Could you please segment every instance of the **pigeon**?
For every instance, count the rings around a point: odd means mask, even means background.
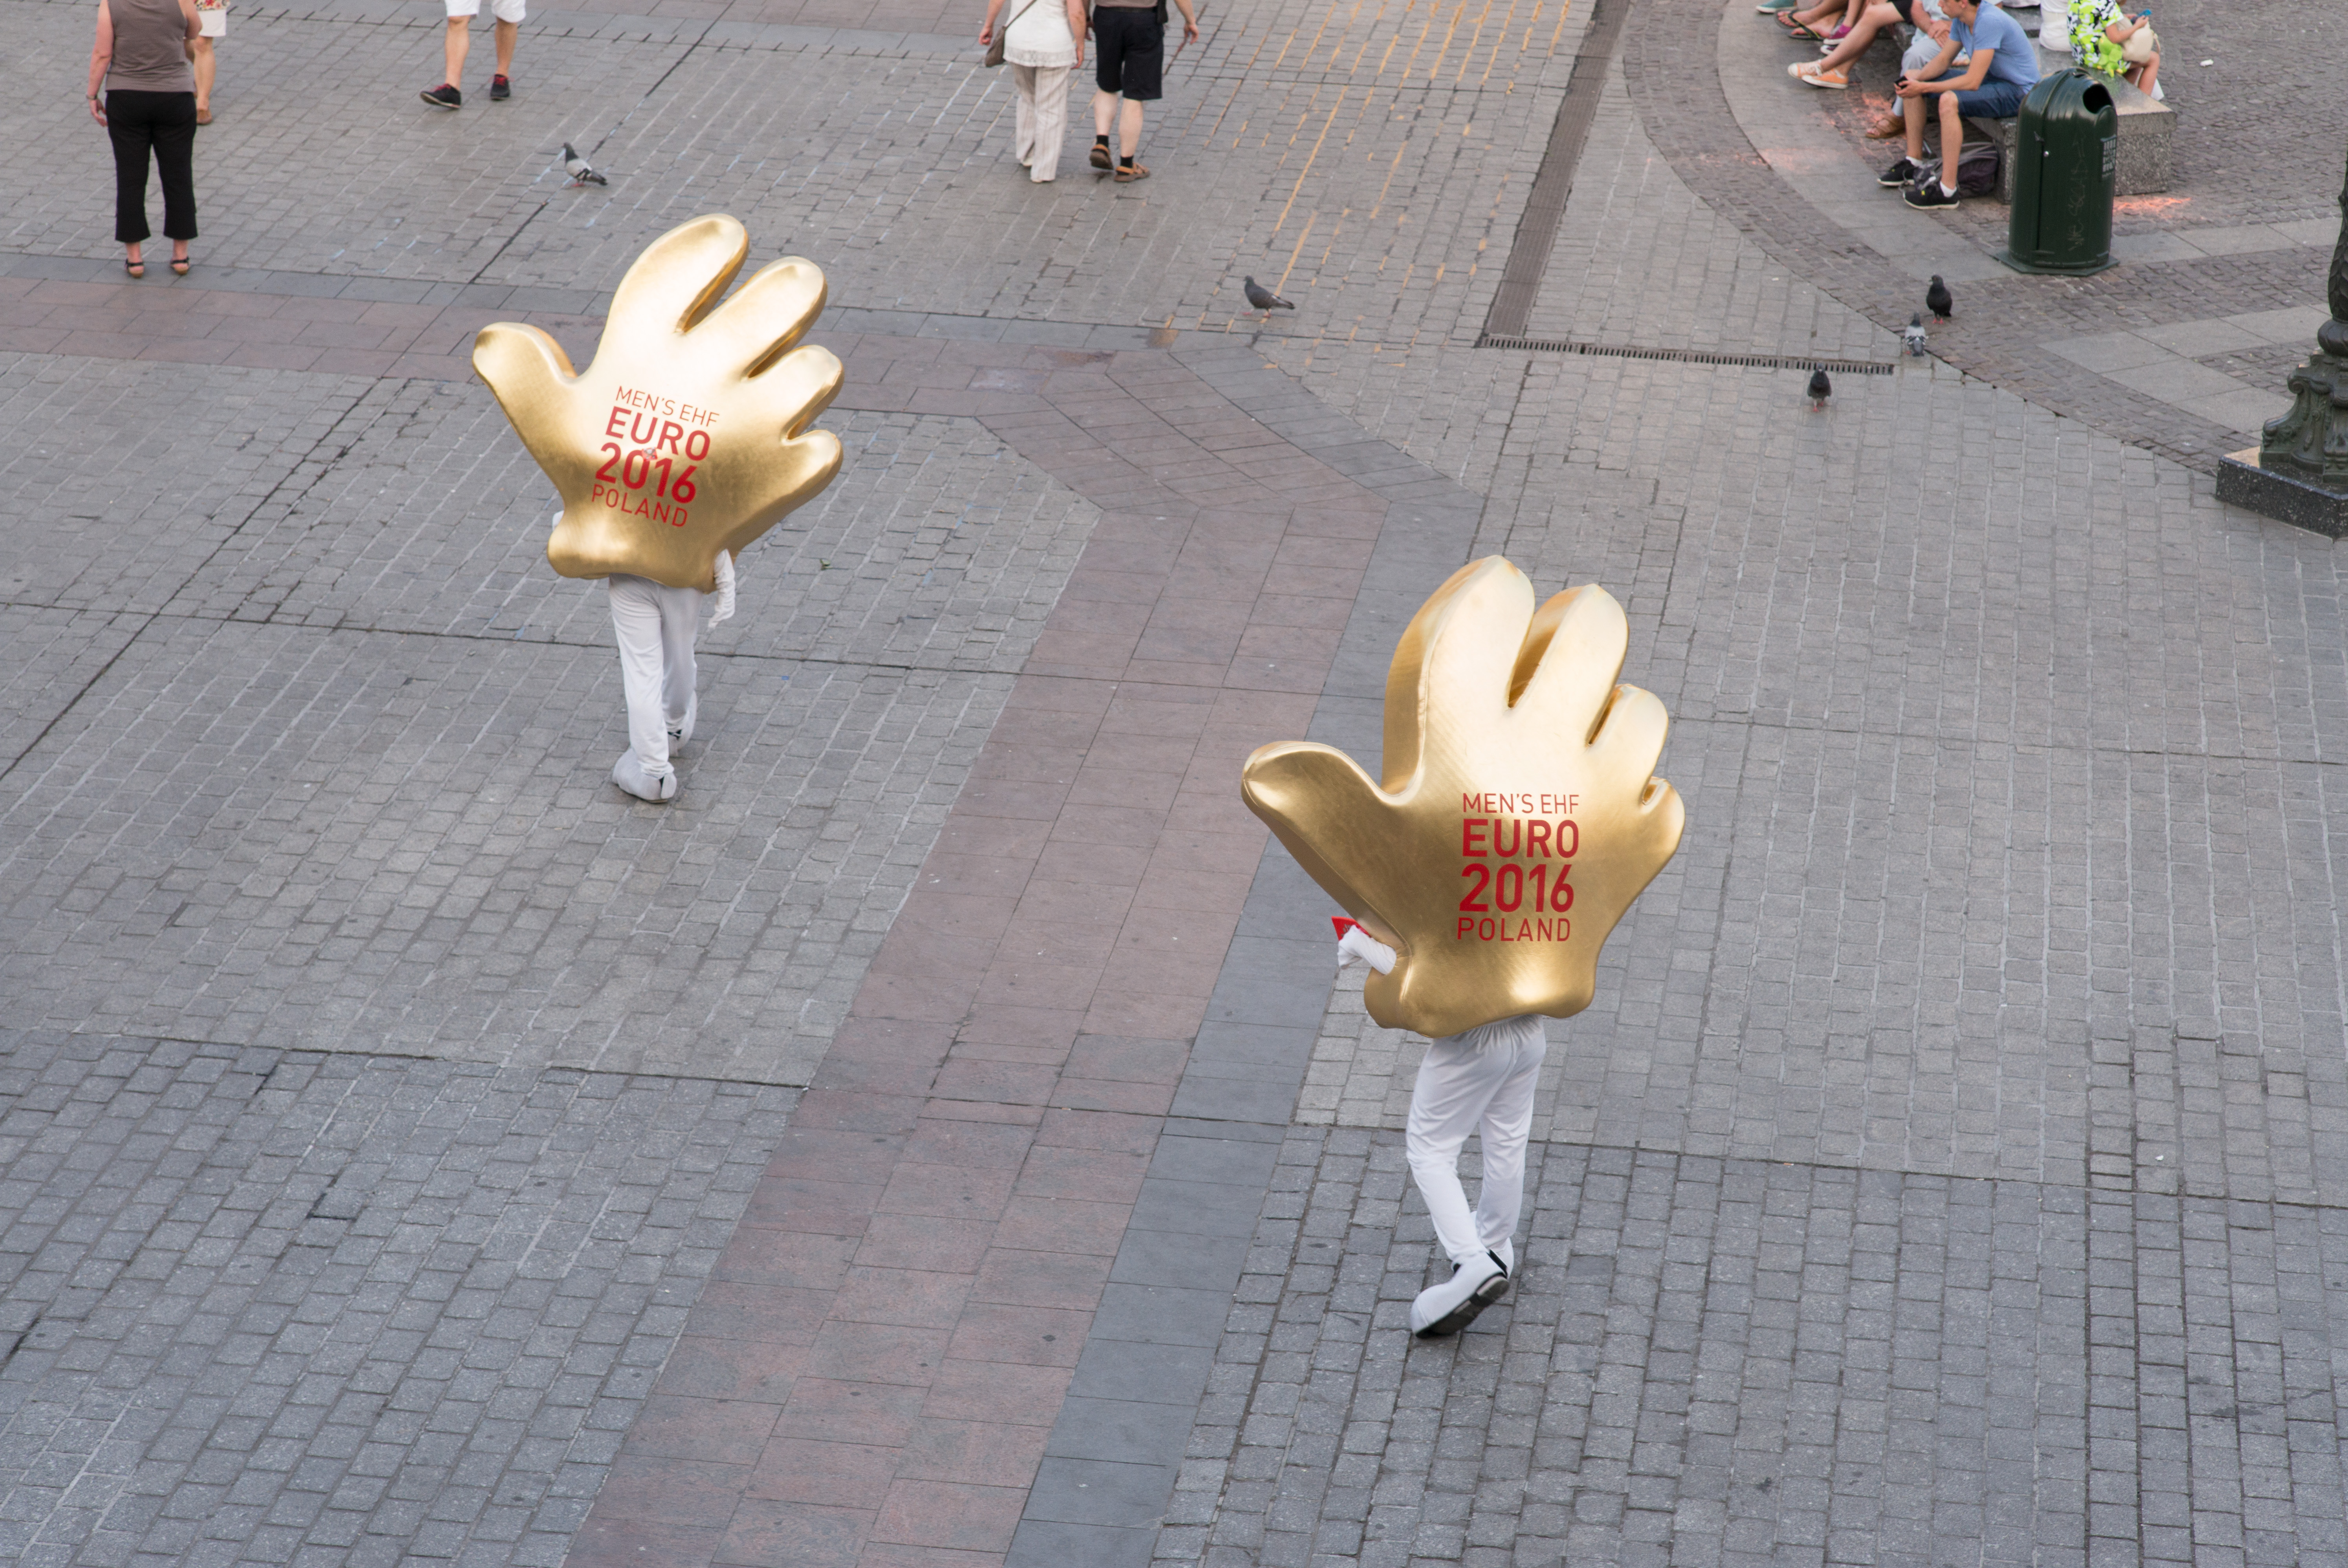
[[[1814,370],[1807,384],[1807,393],[1811,399],[1814,411],[1823,409],[1832,392],[1831,382],[1825,368],[1821,366]]]
[[[567,142],[563,144],[564,167],[575,188],[589,183],[602,186],[608,183],[604,175],[595,169]]]
[[[1907,354],[1912,356],[1921,356],[1925,354],[1928,337],[1920,314],[1911,315],[1911,321],[1903,332],[1903,344]]]
[[[1250,275],[1243,280],[1243,292],[1251,308],[1264,313],[1267,319],[1271,311],[1276,308],[1294,309],[1294,305],[1261,285]]]
[[[1939,322],[1945,322],[1950,319],[1952,310],[1952,295],[1941,278],[1936,274],[1931,276],[1926,300],[1926,306]]]

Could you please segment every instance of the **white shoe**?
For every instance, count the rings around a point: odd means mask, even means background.
[[[674,798],[676,787],[676,779],[673,770],[656,777],[648,774],[636,760],[632,751],[622,755],[612,771],[612,782],[625,792],[640,799],[654,803],[664,803]]]
[[[1516,1265],[1512,1239],[1505,1239],[1491,1250],[1494,1256],[1498,1260],[1506,1273],[1513,1279]]]
[[[1409,1320],[1413,1335],[1423,1337],[1447,1336],[1460,1331],[1486,1307],[1503,1297],[1509,1288],[1509,1275],[1498,1257],[1488,1252],[1481,1257],[1456,1266],[1450,1278],[1420,1293],[1411,1306]]]
[[[672,747],[689,742],[694,735],[697,712],[697,692],[694,699],[689,699],[687,711],[681,720],[671,718],[667,723],[667,732]]]

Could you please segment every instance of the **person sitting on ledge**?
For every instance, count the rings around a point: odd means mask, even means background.
[[[2035,48],[2021,26],[2001,10],[1975,0],[1942,0],[1951,22],[1950,36],[1929,66],[1903,74],[1897,87],[1906,124],[1906,153],[1879,178],[1883,187],[1907,187],[1906,203],[1924,210],[1953,208],[1958,202],[1956,185],[1964,118],[2005,118],[2013,117],[2040,77]],[[1923,165],[1927,100],[1937,97],[1941,165],[1939,179],[1932,179]],[[1962,75],[1948,72],[1962,51],[1971,57]]]
[[[1901,23],[1924,30],[1929,17],[1937,14],[1929,8],[1931,0],[1870,0],[1848,33],[1821,61],[1795,63],[1787,67],[1790,76],[1810,87],[1840,90],[1850,86],[1849,71],[1882,30]]]
[[[1919,20],[1900,63],[1901,74],[1920,69],[1930,64],[1949,36],[1949,21],[1935,0],[1921,0],[1917,9]],[[1869,128],[1866,133],[1868,139],[1885,140],[1905,137],[1904,106],[1896,97],[1891,100],[1887,117]]]
[[[1816,0],[1815,5],[1798,5],[1776,13],[1776,20],[1795,36],[1805,40],[1827,42],[1841,38],[1855,26],[1870,0]],[[1824,30],[1837,16],[1841,18],[1831,33]]]
[[[2150,25],[2148,11],[2127,15],[2116,0],[2069,0],[2067,45],[2083,67],[2108,77],[2124,77],[2141,90],[2158,97],[2158,40]],[[2042,27],[2042,39],[2055,29]]]

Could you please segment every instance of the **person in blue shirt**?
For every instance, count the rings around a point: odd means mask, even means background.
[[[1884,187],[1907,187],[1907,204],[1924,210],[1954,208],[1963,118],[2012,118],[2039,77],[2036,50],[2021,26],[1995,6],[1971,0],[1944,0],[1943,8],[1950,20],[1950,36],[1930,64],[1902,75],[1896,87],[1905,122],[1906,153],[1879,178]],[[1933,179],[1924,166],[1924,132],[1929,102],[1936,97],[1941,151],[1940,177]],[[1952,75],[1952,67],[1961,56],[1968,59],[1963,70]]]

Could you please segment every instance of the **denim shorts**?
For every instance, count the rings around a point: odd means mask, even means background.
[[[2025,90],[2013,83],[1999,79],[1987,79],[1977,88],[1958,90],[1954,94],[1961,115],[1987,118],[2013,118],[2017,114],[2025,96]]]

